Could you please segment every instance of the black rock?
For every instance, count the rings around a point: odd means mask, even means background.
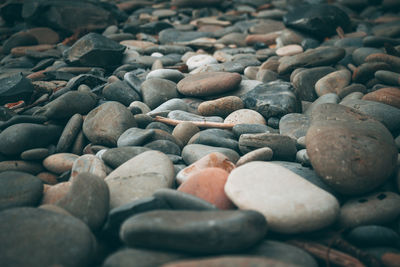
[[[64,57],[67,62],[71,64],[85,66],[89,66],[109,68],[116,66],[120,64],[123,56],[123,53],[126,47],[121,45],[116,42],[101,35],[96,33],[89,33],[78,40],[73,46],[68,49],[64,51]]]
[[[281,117],[286,114],[291,113],[301,112],[301,103],[294,93],[294,89],[291,83],[279,81],[275,81],[265,84],[261,84],[257,86],[242,97],[244,103],[246,108],[252,109],[258,112],[266,118],[273,117]]]
[[[0,79],[0,105],[3,105],[7,103],[19,101],[20,100],[29,101],[32,94],[34,90],[34,88],[30,80],[26,78],[21,74],[17,74],[4,78]]]
[[[350,20],[348,16],[344,11],[337,7],[332,5],[322,4],[317,4],[315,5],[309,5],[299,6],[290,11],[283,17],[283,21],[287,27],[296,29],[308,33],[321,39],[334,35],[337,27],[342,27],[345,31],[349,30]]]

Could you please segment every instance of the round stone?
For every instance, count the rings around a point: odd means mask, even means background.
[[[195,55],[191,57],[186,61],[186,65],[188,66],[189,71],[191,71],[199,67],[200,67],[212,64],[217,64],[218,62],[215,58],[209,55],[199,54],[200,55]]]
[[[342,69],[328,74],[317,81],[315,85],[315,90],[318,96],[321,96],[330,93],[337,93],[343,88],[350,84],[351,78],[351,73],[350,71],[346,69]]]
[[[271,160],[273,156],[273,152],[271,148],[267,147],[263,147],[263,148],[256,149],[244,155],[237,161],[236,166],[238,167],[249,162],[254,161],[269,161]]]
[[[341,105],[333,104],[321,104],[314,109],[312,113],[312,123],[306,135],[306,141],[307,153],[309,156],[313,167],[320,177],[329,185],[340,193],[350,195],[366,193],[381,185],[393,173],[397,160],[397,150],[392,136],[388,130],[380,123],[369,117],[359,113],[355,110]]]
[[[259,113],[256,111],[249,109],[240,109],[231,113],[225,118],[224,123],[241,124],[259,124],[266,125],[266,121],[264,117]]]
[[[247,209],[256,210],[264,214],[272,231],[283,233],[297,233],[314,231],[325,227],[333,223],[339,215],[339,204],[335,197],[302,178],[298,175],[281,166],[272,163],[255,161],[248,163],[237,168],[232,171],[225,186],[225,191],[228,197],[241,209]],[[318,202],[314,201],[318,198]]]
[[[183,122],[176,125],[172,133],[173,136],[180,140],[183,145],[186,145],[188,141],[189,141],[191,137],[200,131],[198,127],[194,124],[190,122]]]
[[[70,153],[59,153],[51,155],[44,159],[43,164],[44,167],[49,171],[58,174],[64,173],[65,172],[71,170],[74,162],[80,156]]]
[[[290,56],[304,52],[303,51],[303,47],[299,45],[295,44],[291,44],[293,45],[287,45],[279,48],[274,52],[279,56]]]
[[[142,98],[144,103],[149,106],[149,108],[153,109],[157,107],[168,100],[175,98],[178,96],[177,88],[175,83],[171,81],[164,79],[157,78],[153,78],[147,80],[142,83],[141,88]]]
[[[87,116],[84,121],[83,126],[83,131],[85,135],[92,143],[97,144],[102,144],[108,146],[116,146],[118,139],[123,132],[128,129],[136,126],[136,123],[133,114],[123,105],[117,102],[112,101],[103,104],[92,110]]]

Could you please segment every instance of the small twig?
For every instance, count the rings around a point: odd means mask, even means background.
[[[336,30],[337,33],[340,39],[346,38],[345,37],[345,35],[343,29],[341,27],[337,27]]]
[[[357,259],[349,255],[339,251],[315,242],[304,241],[298,240],[289,240],[288,243],[301,248],[307,251],[316,257],[320,259],[325,260],[330,263],[334,264],[338,266],[349,267],[367,267]]]
[[[159,116],[154,117],[154,121],[161,122],[166,124],[175,126],[179,124],[180,123],[186,122],[190,122],[199,127],[208,128],[214,128],[227,129],[231,129],[236,125],[232,123],[220,123],[216,122],[200,121],[189,121],[177,120],[163,117]]]

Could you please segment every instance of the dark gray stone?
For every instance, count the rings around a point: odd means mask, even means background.
[[[134,216],[124,222],[121,228],[120,234],[122,239],[127,245],[132,246],[145,248],[168,249],[184,252],[199,253],[222,253],[237,251],[251,247],[260,241],[266,233],[267,229],[267,224],[264,217],[260,213],[253,211],[167,211],[159,210],[145,213]]]
[[[167,140],[155,140],[157,141],[153,141],[145,145],[144,147],[154,150],[160,151],[166,154],[179,155],[181,155],[181,150],[179,146],[175,143],[171,141]]]
[[[398,233],[389,228],[383,226],[375,225],[367,225],[363,226],[358,226],[353,229],[346,235],[346,239],[352,243],[360,247],[375,247],[384,246],[395,247],[400,241],[400,237]]]
[[[210,203],[204,200],[189,194],[179,191],[172,189],[160,189],[154,193],[154,197],[166,202],[171,209],[176,210],[216,210],[216,207]]]
[[[0,79],[0,105],[3,105],[7,103],[15,102],[21,100],[29,101],[32,94],[34,90],[34,88],[30,80],[26,78],[21,73]]]
[[[6,171],[1,173],[0,174],[0,210],[24,206],[33,206],[37,205],[41,198],[43,194],[43,185],[41,180],[35,176],[27,173],[14,171]]]
[[[104,97],[108,100],[112,101],[116,101],[121,103],[125,105],[125,106],[129,106],[132,102],[136,101],[140,101],[141,97],[140,96],[130,85],[123,81],[117,81],[112,83],[105,86],[102,92]]]
[[[67,267],[83,267],[90,266],[94,256],[96,243],[95,238],[88,227],[80,220],[68,215],[61,214],[43,209],[31,208],[16,208],[3,211],[0,214],[0,246],[3,250],[0,254],[0,266],[28,266],[37,267],[61,265]]]
[[[109,149],[102,154],[102,160],[108,165],[113,168],[117,168],[118,167],[130,159],[142,153],[151,150],[149,149],[144,147],[134,146],[128,146],[126,147],[121,147]]]

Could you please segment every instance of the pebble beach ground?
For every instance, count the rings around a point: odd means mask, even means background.
[[[0,266],[102,267],[265,267],[371,266],[400,267],[400,2],[396,0],[275,0],[210,0],[56,1],[42,0],[34,1],[4,0],[0,3]]]

